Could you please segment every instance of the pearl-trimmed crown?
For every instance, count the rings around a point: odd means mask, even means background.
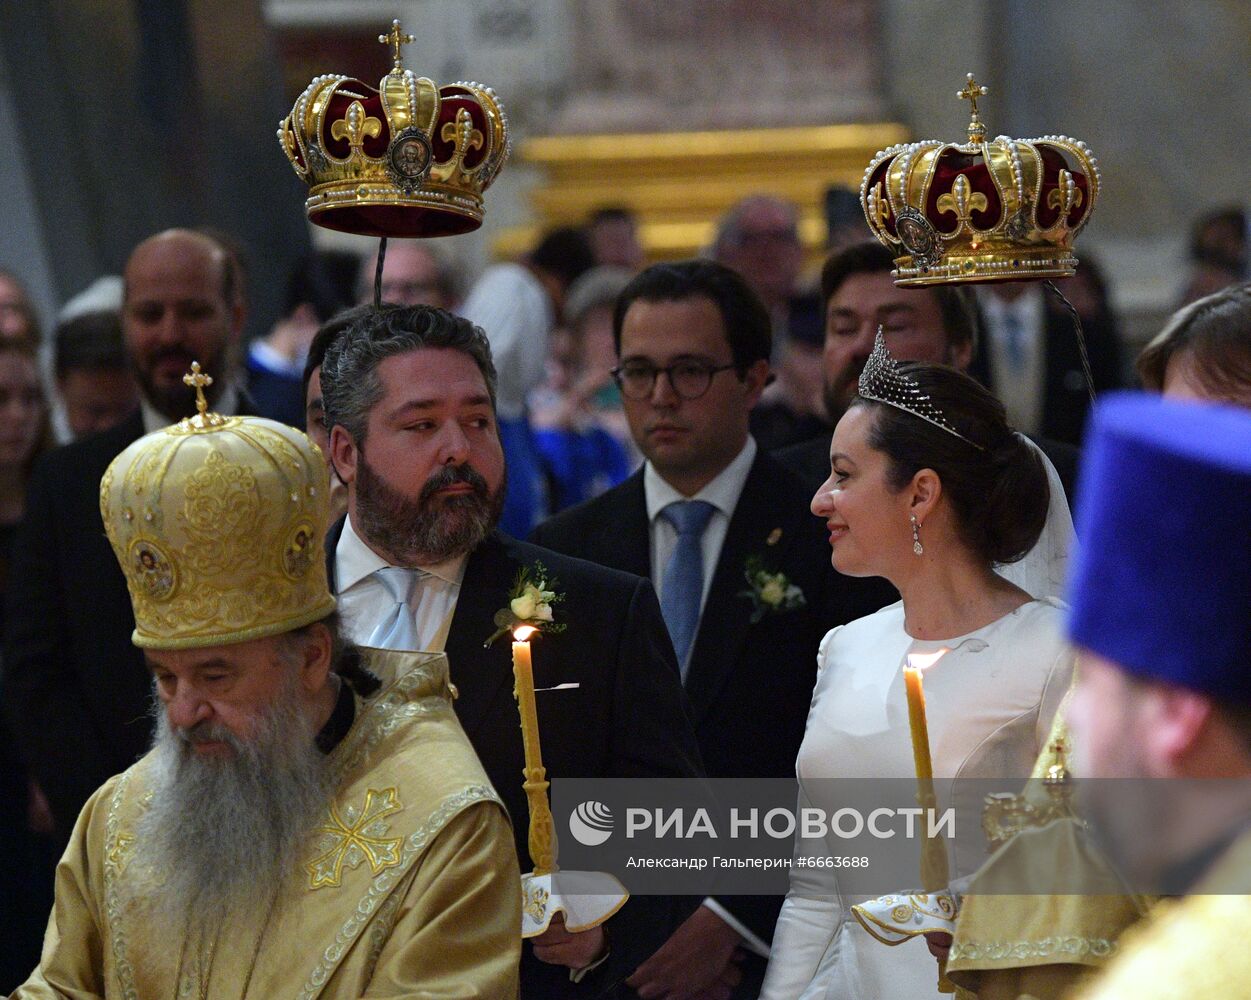
[[[290,114],[279,123],[278,140],[299,177],[311,187],[305,207],[310,221],[331,229],[370,236],[425,237],[461,234],[479,228],[483,217],[483,193],[502,169],[510,150],[507,117],[493,89],[469,81],[441,87],[403,67],[399,47],[413,40],[394,21],[389,33],[378,38],[393,48],[393,67],[376,89],[355,78],[332,74],[315,77],[297,100]]]
[[[1072,240],[1089,220],[1102,182],[1097,162],[1084,142],[1057,134],[1021,141],[1001,135],[988,142],[976,101],[988,92],[968,73],[968,85],[956,95],[972,104],[967,143],[949,143],[928,139],[879,151],[865,170],[860,199],[870,228],[879,241],[896,253],[896,284],[906,286],[1066,277],[1074,274],[1077,262],[1071,251]]]

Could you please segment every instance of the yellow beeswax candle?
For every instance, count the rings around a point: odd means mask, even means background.
[[[529,626],[521,626],[515,631],[512,652],[515,686],[514,692],[518,703],[525,755],[526,770],[530,770],[543,767],[535,697],[530,643],[529,638],[536,630]]]
[[[553,823],[547,796],[548,784],[542,759],[529,638],[538,630],[524,625],[514,629],[514,641],[512,645],[515,686],[514,693],[518,703],[525,761],[523,787],[526,793],[529,812],[528,847],[535,874],[545,874],[554,870],[554,840]]]

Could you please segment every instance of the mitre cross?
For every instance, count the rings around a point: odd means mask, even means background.
[[[202,372],[198,361],[193,361],[191,365],[191,372],[183,376],[183,380],[186,385],[195,389],[197,409],[200,415],[206,414],[208,404],[204,394],[204,389],[214,383],[212,377]]]

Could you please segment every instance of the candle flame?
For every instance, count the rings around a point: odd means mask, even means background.
[[[911,653],[906,656],[907,665],[909,669],[924,670],[931,667],[943,656],[950,650],[943,648],[930,653]]]
[[[523,624],[517,626],[513,632],[514,641],[525,642],[540,630],[532,626]]]

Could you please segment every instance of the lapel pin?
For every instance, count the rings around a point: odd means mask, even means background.
[[[782,536],[782,529],[776,526],[768,536],[766,542],[767,546],[773,546],[779,543]]]

